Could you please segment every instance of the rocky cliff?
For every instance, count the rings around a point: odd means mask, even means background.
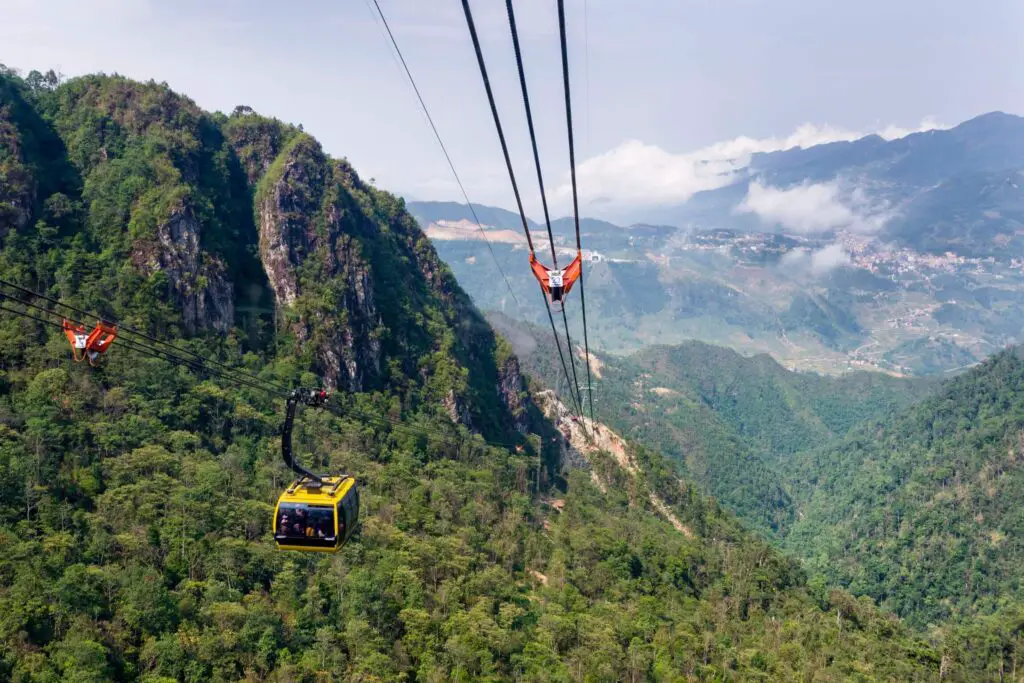
[[[182,313],[186,330],[191,334],[203,329],[213,329],[224,334],[231,328],[234,318],[234,285],[228,278],[226,266],[219,258],[200,249],[201,224],[190,206],[183,204],[172,209],[169,218],[158,226],[155,239],[139,240],[133,244],[131,261],[144,275],[151,276],[161,273],[166,277],[168,298]]]
[[[500,398],[512,417],[514,428],[522,434],[528,429],[528,410],[530,406],[530,397],[526,390],[518,359],[512,355],[508,355],[499,365],[499,380],[498,389]]]
[[[452,421],[495,436],[529,431],[530,407],[515,358],[498,354],[500,341],[474,307],[399,199],[364,182],[345,160],[331,158],[316,140],[301,130],[240,107],[230,116],[207,113],[161,84],[135,82],[120,77],[90,76],[44,91],[32,91],[8,78],[0,105],[0,174],[0,230],[28,235],[33,223],[49,221],[45,244],[26,242],[41,253],[56,241],[74,245],[38,271],[39,282],[55,283],[55,293],[116,319],[149,320],[154,331],[176,327],[191,335],[211,333],[236,337],[256,351],[271,345],[304,361],[329,385],[348,392],[396,391],[408,406],[426,405]],[[36,182],[34,170],[60,159],[61,173],[46,171],[47,187]],[[83,266],[101,275],[98,281],[80,276]],[[248,317],[243,332],[236,323],[241,311]]]
[[[266,170],[255,183],[254,209],[259,232],[259,254],[279,311],[279,322],[294,336],[299,352],[311,353],[319,370],[330,382],[349,391],[362,391],[393,382],[399,376],[421,378],[424,399],[439,405],[452,421],[476,428],[526,431],[526,396],[515,358],[494,360],[498,341],[405,208],[402,201],[363,182],[348,162],[330,158],[313,138],[297,130],[245,113],[234,116],[227,127],[233,146],[250,171]],[[510,413],[499,421],[483,419],[476,407],[497,397]],[[272,161],[262,156],[277,151]]]
[[[236,292],[228,264],[235,261],[242,244],[239,206],[246,200],[237,163],[227,156],[228,148],[213,118],[187,99],[156,83],[139,83],[120,77],[93,76],[74,80],[38,98],[43,116],[60,138],[61,152],[80,181],[84,234],[90,243],[133,265],[140,281],[121,281],[120,286],[139,287],[144,280],[162,291],[162,298],[180,311],[181,323],[190,334],[205,330],[224,333],[234,325]]]
[[[376,304],[370,266],[363,257],[358,234],[361,228],[347,208],[354,203],[343,183],[347,179],[341,164],[328,158],[314,139],[299,134],[275,159],[259,182],[256,196],[260,256],[279,309],[296,312],[289,324],[301,345],[311,345],[321,371],[330,382],[349,391],[359,391],[375,384],[380,379],[382,352],[380,338],[381,315]],[[264,163],[256,159],[257,167]]]
[[[11,105],[0,107],[0,239],[12,229],[23,229],[28,223],[32,203],[36,195],[35,178],[24,163],[21,137],[13,120]]]

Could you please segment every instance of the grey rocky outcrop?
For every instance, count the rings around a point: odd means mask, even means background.
[[[304,137],[283,153],[285,157],[276,161],[279,171],[264,179],[264,185],[257,199],[260,257],[279,309],[295,308],[299,315],[292,329],[301,344],[309,344],[328,383],[352,391],[361,391],[381,373],[381,344],[376,332],[382,322],[375,300],[371,267],[362,255],[359,243],[352,234],[354,226],[350,216],[338,205],[342,198],[327,194],[346,191],[336,180],[339,170],[312,139]],[[320,302],[299,302],[306,292]],[[330,310],[322,310],[324,301],[331,306]]]
[[[528,431],[528,408],[530,399],[521,373],[518,359],[514,356],[509,356],[498,368],[499,375],[498,394],[513,420],[513,428],[517,431],[524,434]]]
[[[225,264],[201,248],[201,224],[194,212],[186,203],[172,210],[170,218],[158,227],[155,240],[139,240],[134,246],[131,259],[134,265],[148,276],[161,271],[167,278],[169,298],[181,308],[185,326],[189,333],[205,330],[214,330],[226,333],[234,324],[234,287],[228,276]]]

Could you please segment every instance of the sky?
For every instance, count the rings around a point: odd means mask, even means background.
[[[1018,0],[982,0],[969,4],[940,0],[635,0],[566,0],[575,136],[583,214],[676,203],[715,183],[712,176],[740,165],[750,153],[879,133],[891,138],[917,130],[952,125],[994,109],[1023,115],[1024,4]],[[347,157],[365,178],[411,199],[461,200],[461,194],[373,10],[372,0],[176,0],[0,0],[0,63],[25,71],[55,69],[70,77],[100,71],[165,82],[207,109],[229,112],[239,103],[292,123],[301,123],[334,156]],[[514,208],[514,202],[459,1],[455,0],[379,0],[473,202]],[[516,12],[544,172],[555,215],[565,214],[572,206],[555,0],[516,0]],[[539,197],[503,2],[470,0],[528,213],[539,219]],[[759,198],[768,205],[779,198],[767,194]]]

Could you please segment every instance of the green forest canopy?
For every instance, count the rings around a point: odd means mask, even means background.
[[[807,580],[797,564],[744,530],[731,516],[676,477],[675,468],[654,451],[637,449],[644,477],[618,479],[610,463],[596,463],[614,485],[603,495],[582,471],[569,472],[566,490],[531,485],[535,456],[489,446],[452,422],[439,397],[462,401],[470,419],[492,431],[514,419],[491,385],[494,368],[506,361],[501,342],[470,320],[466,300],[398,200],[361,183],[351,168],[320,155],[314,141],[287,162],[291,171],[329,184],[276,186],[276,194],[309,191],[319,204],[285,217],[322,238],[296,267],[302,295],[278,317],[257,310],[272,300],[259,258],[261,234],[255,205],[281,156],[296,151],[295,129],[241,110],[231,117],[203,112],[162,85],[100,75],[59,85],[0,74],[0,276],[115,318],[276,383],[309,385],[323,369],[316,345],[333,333],[324,307],[349,302],[348,278],[356,271],[381,295],[375,276],[401,263],[407,286],[377,300],[382,325],[363,340],[381,339],[381,371],[350,399],[356,407],[420,427],[460,433],[465,447],[415,432],[310,411],[302,417],[301,452],[361,476],[364,507],[362,528],[342,553],[326,558],[277,552],[268,537],[271,506],[288,474],[278,462],[280,405],[264,392],[206,378],[181,365],[136,355],[117,343],[99,368],[73,363],[61,333],[12,313],[0,317],[0,677],[18,681],[193,681],[254,679],[366,681],[708,679],[933,680],[941,667],[953,680],[976,680],[1006,668],[1013,635],[966,646],[959,630],[929,644],[867,602]],[[181,289],[167,267],[147,270],[134,258],[188,208],[202,232],[197,269]],[[656,490],[695,535],[683,536],[647,508],[645,488]],[[231,283],[237,320],[217,308],[217,281]],[[325,243],[352,246],[335,270]],[[534,414],[531,430],[546,429]]]

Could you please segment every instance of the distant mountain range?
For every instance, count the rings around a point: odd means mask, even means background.
[[[638,224],[671,226],[693,230],[719,229],[787,232],[785,221],[775,221],[754,211],[739,211],[753,184],[783,192],[796,188],[826,184],[836,189],[836,199],[856,218],[874,218],[877,233],[912,249],[940,253],[951,249],[963,255],[988,256],[1024,255],[1024,192],[1024,117],[992,111],[947,130],[931,130],[888,141],[874,134],[851,142],[840,142],[752,155],[749,165],[736,175],[735,181],[723,187],[698,193],[683,204],[637,210]],[[423,221],[473,219],[467,206],[459,203],[412,201],[408,209]],[[488,226],[521,229],[521,220],[515,212],[477,204],[475,208],[481,222]],[[585,218],[581,220],[581,232],[605,235],[623,227],[599,219]],[[551,223],[555,235],[573,235],[572,217],[563,217]],[[542,230],[544,226],[528,218],[531,230]]]
[[[725,345],[744,353],[767,352],[788,366],[828,371],[870,368],[902,373],[934,374],[966,367],[1005,345],[1022,341],[1024,308],[1024,118],[996,112],[980,116],[948,130],[935,130],[888,141],[878,137],[754,155],[730,185],[696,194],[686,203],[637,216],[647,221],[624,227],[596,219],[581,220],[582,243],[593,262],[585,268],[592,341],[608,351],[627,352],[652,344],[696,340]],[[457,203],[409,202],[408,207],[480,306],[535,323],[546,319],[527,268],[521,220],[516,213],[487,206],[475,207],[497,259],[517,295],[514,301],[500,277],[467,207]],[[567,256],[574,251],[573,220],[561,217],[552,224],[556,243]],[[536,241],[545,242],[544,225],[527,221]],[[570,322],[577,320],[578,306],[569,304]]]
[[[466,221],[475,222],[473,212],[467,205],[454,202],[412,201],[407,203],[408,210],[422,222],[427,224],[440,221]],[[474,204],[473,208],[479,221],[487,227],[522,230],[522,220],[519,214],[500,208]],[[612,234],[621,233],[622,227],[603,220],[591,218],[581,218],[581,234]],[[566,236],[574,235],[574,220],[571,216],[552,220],[552,230],[555,235]],[[531,232],[547,230],[545,225],[527,217],[527,223]]]
[[[1024,254],[1024,243],[1019,235],[1024,223],[1024,118],[994,111],[965,122],[949,130],[931,130],[888,141],[874,135],[852,142],[841,142],[755,155],[744,173],[732,185],[696,194],[689,202],[653,212],[661,222],[696,228],[769,229],[784,231],[786,226],[761,220],[754,214],[735,212],[754,183],[784,190],[803,185],[829,183],[837,187],[846,207],[887,218],[878,233],[905,246],[923,251],[953,250],[965,255],[999,256]]]

